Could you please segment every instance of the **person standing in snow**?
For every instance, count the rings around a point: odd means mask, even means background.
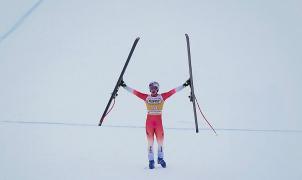
[[[155,167],[153,146],[154,140],[154,136],[156,136],[158,147],[158,156],[157,163],[161,165],[164,169],[166,167],[166,163],[164,160],[163,144],[164,140],[164,132],[162,122],[162,111],[164,103],[168,98],[177,92],[183,89],[190,84],[190,79],[180,86],[162,94],[158,94],[159,88],[159,83],[154,81],[154,82],[149,83],[149,88],[151,95],[142,93],[126,85],[124,81],[122,80],[120,85],[125,89],[131,93],[135,95],[144,101],[145,101],[147,109],[146,129],[146,133],[148,142],[148,150],[149,168],[154,169]]]

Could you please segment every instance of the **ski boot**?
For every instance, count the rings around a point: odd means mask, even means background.
[[[158,162],[157,160],[158,164],[159,164],[164,168],[166,168],[166,163],[163,158],[158,158]]]
[[[149,163],[149,169],[154,169],[155,168],[155,164],[154,166],[155,163],[154,160],[150,160]]]

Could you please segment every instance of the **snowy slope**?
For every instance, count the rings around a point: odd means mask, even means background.
[[[301,143],[302,133],[258,132],[234,132],[218,131],[219,135],[215,136],[209,131],[203,131],[199,134],[195,134],[193,130],[166,130],[166,159],[168,165],[166,169],[158,167],[154,170],[149,170],[146,151],[145,133],[143,128],[122,128],[87,126],[77,126],[34,124],[22,124],[0,123],[0,140],[1,144],[0,155],[1,160],[0,165],[1,172],[0,179],[7,180],[19,179],[28,180],[39,180],[67,179],[80,180],[87,179],[91,180],[104,179],[188,179],[207,179],[214,180],[225,179],[229,180],[244,179],[248,180],[261,179],[288,179],[297,180],[302,178],[301,168],[302,152]]]
[[[301,180],[302,145],[301,141],[302,73],[302,22],[302,2],[294,0],[283,1],[263,0],[247,1],[237,0],[223,1],[201,0],[156,0],[152,1],[130,0],[94,0],[88,1],[36,0],[9,0],[0,2],[0,180],[45,180],[144,179],[170,179],[249,180],[262,179],[283,180]],[[195,81],[196,95],[206,115],[217,131],[219,135],[215,137],[210,130],[201,130],[200,134],[194,134],[192,106],[188,100],[189,92],[188,88],[178,93],[166,102],[163,117],[166,128],[165,152],[168,168],[147,169],[146,143],[144,126],[145,110],[144,103],[122,89],[119,93],[115,107],[104,123],[104,128],[96,126],[134,39],[138,36],[141,37],[125,75],[124,79],[128,85],[143,92],[148,92],[147,85],[150,81],[159,81],[161,93],[182,84],[188,77],[185,33],[190,34],[193,70]],[[201,129],[208,128],[203,121],[199,120]]]

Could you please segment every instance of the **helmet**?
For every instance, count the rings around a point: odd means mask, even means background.
[[[159,90],[159,83],[154,81],[152,82],[150,82],[149,85],[149,90],[151,91],[153,89]]]

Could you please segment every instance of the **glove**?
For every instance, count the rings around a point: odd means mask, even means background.
[[[125,87],[126,87],[126,85],[124,81],[122,80],[121,79],[120,86]]]
[[[191,85],[191,82],[189,78],[183,85],[185,87]]]

